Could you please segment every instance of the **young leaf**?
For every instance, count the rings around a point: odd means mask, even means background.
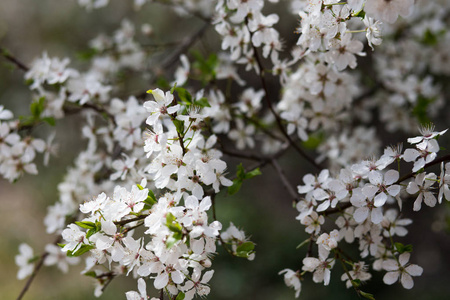
[[[372,294],[366,293],[362,291],[359,292],[361,296],[367,299],[371,300],[375,300],[374,296]]]
[[[181,87],[176,87],[175,90],[177,92],[179,99],[184,103],[182,104],[188,105],[188,106],[193,104],[192,99],[192,97],[190,93],[185,89]]]
[[[258,175],[261,175],[262,174],[259,168],[257,168],[245,174],[244,179],[250,179]]]
[[[249,241],[242,244],[237,247],[236,252],[249,252],[255,249],[255,244],[254,243]]]
[[[95,223],[88,221],[86,221],[80,222],[77,221],[74,223],[80,227],[87,229],[95,229],[96,227]]]
[[[233,182],[233,186],[232,184],[229,188],[228,186],[228,193],[229,195],[233,195],[237,193],[240,189],[242,185],[242,180],[240,179],[235,179]]]
[[[174,118],[173,122],[176,128],[177,132],[181,135],[183,135],[184,131],[184,121],[179,120],[175,119]]]
[[[211,106],[208,101],[205,97],[203,97],[199,99],[194,101],[194,105],[202,107],[211,107]]]
[[[75,257],[80,256],[85,253],[95,248],[93,245],[90,245],[84,244],[75,252],[69,251],[67,252],[67,256],[71,257]]]

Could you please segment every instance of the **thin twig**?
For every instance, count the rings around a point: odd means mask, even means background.
[[[128,219],[120,221],[114,221],[114,224],[117,225],[124,225],[132,222],[141,220],[146,218],[149,215],[141,215],[135,218],[129,219]]]
[[[15,57],[10,54],[5,48],[1,47],[0,48],[0,52],[3,57],[14,64],[15,65],[20,69],[26,72],[30,71],[29,70],[29,68],[23,63]]]
[[[274,168],[277,172],[283,184],[288,191],[295,202],[300,202],[299,195],[295,190],[289,181],[284,173],[283,169],[281,167],[278,163],[276,159],[272,159],[271,162]]]
[[[351,207],[353,205],[349,202],[342,205],[323,211],[325,212],[319,213],[325,216],[339,212],[344,210],[347,208]],[[450,161],[450,154],[448,154],[425,165],[424,168],[425,169],[438,164],[445,161]],[[397,180],[398,181],[392,184],[399,184],[404,181],[415,176],[418,172],[413,172],[406,174]]]
[[[265,159],[264,157],[259,156],[255,154],[249,153],[238,152],[226,149],[225,150],[222,146],[221,151],[226,155],[232,157],[244,158],[245,159],[257,161],[261,161]]]
[[[450,154],[448,154],[433,161],[425,165],[424,168],[425,169],[432,166],[440,163],[445,161],[449,161],[450,159]],[[398,184],[410,178],[411,178],[417,174],[417,172],[412,172],[405,175],[398,179],[399,180],[395,183],[393,184]]]
[[[46,258],[49,254],[49,252],[44,252],[40,257],[40,258],[34,269],[32,274],[31,275],[28,279],[22,290],[17,298],[17,300],[21,300],[31,285],[35,277],[43,265],[44,262]],[[58,236],[56,240],[55,240],[53,244],[58,244],[61,240],[61,236]]]
[[[177,8],[179,8],[183,9],[186,13],[195,17],[205,22],[205,23],[209,23],[212,21],[211,19],[204,16],[197,12],[191,10],[186,7],[179,4],[180,3],[175,4],[169,1],[157,0],[154,2],[156,3],[167,6],[172,7],[176,5]]]
[[[264,98],[265,98],[267,105],[269,109],[274,116],[276,120],[277,125],[282,134],[286,137],[292,147],[304,158],[317,169],[321,170],[325,168],[319,164],[312,158],[308,155],[294,142],[290,136],[286,131],[282,123],[282,120],[275,110],[270,100],[269,95],[267,84],[264,75],[264,69],[256,47],[252,43],[252,47],[254,52],[254,56],[258,66],[260,70],[259,75],[260,80],[265,94]],[[254,34],[250,31],[251,36]],[[248,22],[247,18],[246,20],[247,24]]]
[[[185,53],[188,49],[192,47],[192,46],[206,31],[209,27],[211,23],[205,23],[199,30],[192,35],[187,38],[181,45],[181,46],[172,53],[172,55],[162,62],[161,67],[161,69],[166,69],[168,68],[178,60],[181,54]]]

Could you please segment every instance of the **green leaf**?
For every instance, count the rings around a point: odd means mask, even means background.
[[[375,300],[374,296],[371,294],[361,291],[359,291],[359,294],[363,297],[370,300]]]
[[[172,236],[168,237],[167,241],[166,239],[166,248],[170,249],[176,242],[180,241],[182,237],[182,233],[174,233]]]
[[[176,81],[175,83],[171,89],[170,88],[170,93],[173,94],[177,86],[177,85]]]
[[[211,107],[211,106],[208,101],[207,98],[203,97],[199,99],[194,101],[194,103],[196,106],[205,107]]]
[[[362,19],[366,18],[365,17],[365,11],[363,10],[361,10],[352,14],[353,17],[360,17]]]
[[[259,168],[257,168],[245,174],[244,179],[250,179],[254,177],[262,174]]]
[[[86,233],[86,238],[89,239],[93,234],[97,232],[97,230],[93,229],[89,229]]]
[[[167,213],[166,218],[166,225],[169,229],[170,230],[176,233],[182,233],[182,227],[177,221],[176,223],[176,218],[173,214],[169,213]]]
[[[174,118],[173,122],[176,128],[177,132],[181,135],[183,135],[184,131],[184,121],[179,120],[175,119]]]
[[[235,179],[232,186],[228,187],[228,193],[229,195],[233,195],[237,193],[240,189],[243,181],[240,179]]]
[[[237,166],[236,180],[233,180],[233,185],[229,187],[228,188],[228,194],[232,195],[238,192],[242,186],[243,180],[252,178],[263,173],[257,168],[251,171],[246,173],[242,163]]]
[[[64,248],[66,245],[67,244],[58,243],[57,244],[60,248]]]
[[[200,80],[204,83],[205,83],[215,78],[215,70],[218,64],[218,58],[216,54],[214,53],[209,55],[207,59],[198,51],[193,51],[191,52],[194,58],[194,60],[192,64],[192,69],[198,73],[200,73]]]
[[[355,279],[351,281],[353,286],[360,287],[361,283],[360,279]]]
[[[245,170],[242,164],[242,163],[237,166],[237,178],[239,179],[243,179],[241,180],[245,179]]]
[[[318,133],[316,133],[309,135],[308,140],[302,142],[302,145],[306,148],[314,150],[315,149],[324,141],[325,137],[325,136],[322,131]]]
[[[77,221],[74,223],[80,227],[87,229],[95,229],[96,227],[95,223],[88,221],[86,221],[80,222]]]
[[[254,250],[255,246],[256,245],[252,242],[248,241],[249,242],[245,242],[237,247],[236,252],[249,252]]]
[[[237,247],[236,250],[236,256],[244,258],[248,258],[250,254],[252,254],[255,247],[255,244],[252,242],[245,242]]]
[[[179,98],[182,102],[183,104],[188,105],[188,106],[193,104],[192,97],[190,93],[185,89],[181,87],[175,87],[175,91],[177,92]]]
[[[84,61],[90,60],[96,55],[99,53],[97,49],[91,48],[85,50],[77,52],[76,55],[79,60]]]
[[[93,278],[97,278],[97,276],[95,272],[94,271],[90,271],[83,274],[86,276],[93,277]]]
[[[44,109],[45,99],[45,97],[43,96],[36,101],[32,103],[31,102],[30,109],[32,115],[35,119],[39,119],[40,116]]]
[[[310,238],[309,238],[305,240],[296,247],[296,249],[298,249],[302,247],[310,242]]]
[[[150,209],[153,205],[157,203],[156,197],[155,196],[153,192],[154,191],[148,190],[148,195],[145,201],[143,202],[147,205],[143,208],[148,209]],[[143,189],[143,187],[138,184],[138,188]]]
[[[75,257],[80,256],[85,253],[95,248],[93,245],[91,245],[83,244],[75,253],[71,251],[69,251],[67,252],[67,256],[71,257]]]
[[[169,82],[162,76],[161,76],[157,78],[156,83],[157,86],[164,90],[166,90],[170,88],[171,88],[171,86]],[[173,94],[173,91],[170,92]]]
[[[403,253],[404,245],[401,243],[397,242],[393,244],[395,245],[394,246],[399,253],[400,251],[400,254]]]
[[[178,223],[174,223],[170,224],[167,224],[168,229],[174,232],[181,233],[182,233],[182,228],[180,224]]]
[[[431,29],[427,29],[424,34],[422,41],[423,44],[431,46],[435,46],[439,41],[438,36],[434,34],[434,33],[429,30]]]
[[[41,121],[43,121],[47,123],[51,126],[55,126],[56,124],[55,119],[52,117],[45,117],[41,119],[43,120]]]
[[[405,245],[403,250],[405,251],[403,252],[412,252],[413,250],[413,246],[410,244],[406,245]]]
[[[179,292],[175,300],[183,300],[185,298],[185,294],[183,292]]]
[[[430,120],[428,116],[428,108],[431,103],[435,101],[435,98],[429,99],[419,95],[415,106],[412,110],[412,113],[416,118],[420,124],[424,125],[430,123]]]
[[[169,212],[169,213],[166,214],[166,224],[169,224],[175,221],[176,219],[176,218],[173,214]]]
[[[149,189],[148,196],[148,197],[154,201],[154,203],[157,203],[157,200],[152,190]]]

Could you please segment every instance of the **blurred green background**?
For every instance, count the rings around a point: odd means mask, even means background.
[[[296,246],[308,237],[295,217],[298,213],[292,206],[291,198],[277,179],[272,168],[268,166],[261,170],[263,174],[245,183],[240,193],[231,197],[221,193],[217,198],[217,216],[225,228],[232,222],[247,233],[257,245],[256,259],[252,262],[228,256],[220,247],[213,262],[214,276],[210,282],[212,289],[209,299],[294,299],[294,291],[287,288],[278,272],[284,268],[299,269],[306,251],[305,247],[297,250]],[[167,7],[159,5],[147,5],[141,12],[135,12],[128,1],[112,0],[108,8],[87,12],[78,6],[75,0],[0,0],[0,44],[27,64],[47,50],[49,56],[72,57],[72,65],[82,69],[86,63],[77,61],[77,53],[87,50],[87,42],[101,33],[110,35],[119,27],[121,20],[125,17],[139,24],[150,23],[155,31],[155,39],[161,41],[178,41],[201,26],[202,22],[194,18],[180,18]],[[13,261],[20,243],[25,242],[31,245],[37,254],[41,252],[46,243],[53,241],[54,237],[46,235],[43,220],[46,213],[46,206],[54,203],[58,196],[56,186],[60,182],[78,150],[85,146],[80,141],[78,121],[76,117],[70,117],[57,123],[57,139],[60,144],[59,156],[52,159],[50,169],[39,166],[40,176],[26,176],[14,185],[0,179],[0,224],[1,228],[0,259],[0,299],[15,299],[26,282],[16,280],[17,267]],[[434,209],[424,207],[420,213],[412,213],[410,206],[405,208],[404,215],[415,219],[414,224],[409,227],[411,234],[399,241],[415,245],[411,261],[425,268],[423,276],[415,279],[415,287],[411,290],[404,290],[399,283],[392,286],[382,284],[382,273],[373,273],[374,277],[361,289],[375,295],[377,299],[450,299],[450,238],[444,229],[446,210],[444,204]],[[91,279],[81,275],[82,266],[71,267],[69,274],[63,275],[55,267],[43,267],[24,299],[96,299],[93,295],[94,284]],[[31,95],[24,83],[23,74],[14,68],[4,59],[0,59],[0,103],[18,115],[27,113]],[[337,264],[332,271],[331,285],[326,287],[313,283],[310,275],[302,284],[301,299],[358,299],[355,293],[340,281],[341,267]],[[296,154],[289,152],[280,162],[293,186],[302,184],[302,176],[308,172],[312,172],[306,162],[298,160]],[[113,281],[100,299],[125,299],[124,292],[136,289],[136,280],[122,277]],[[279,29],[285,37],[298,38],[293,32],[297,24],[297,17],[284,13]],[[199,47],[217,49],[217,37],[210,28]],[[35,132],[44,134],[47,128],[40,128]],[[149,294],[157,295],[148,283]],[[142,79],[142,91],[149,88]],[[240,161],[232,160],[230,166]]]

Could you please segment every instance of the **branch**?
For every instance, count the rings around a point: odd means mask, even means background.
[[[16,58],[10,54],[8,50],[5,49],[7,48],[0,47],[0,52],[3,57],[14,64],[15,65],[20,69],[25,72],[28,72],[29,70],[29,69],[26,65]]]
[[[277,172],[283,184],[288,191],[295,202],[300,202],[299,195],[295,190],[285,175],[283,170],[276,160],[272,158],[271,163]]]
[[[155,2],[159,4],[171,7],[177,6],[175,7],[183,9],[186,13],[195,17],[207,23],[211,23],[211,19],[204,16],[195,11],[193,11],[184,6],[178,4],[177,2],[176,4],[162,0],[156,0]]]
[[[31,285],[35,277],[43,265],[45,259],[49,254],[48,252],[44,252],[40,257],[40,258],[33,271],[33,272],[27,281],[25,285],[17,298],[17,300],[21,300]],[[53,244],[58,244],[61,240],[61,236],[58,236],[56,240],[55,240]]]
[[[220,145],[222,146],[221,151],[226,155],[232,157],[236,157],[250,160],[259,161],[263,161],[265,158],[255,154],[249,153],[237,152],[232,150],[228,150],[224,148],[222,144]]]
[[[448,154],[425,165],[423,169],[426,169],[432,166],[440,163],[446,161],[450,160],[450,154]],[[396,183],[393,184],[398,184],[416,175],[419,172],[412,172],[405,175],[398,179]]]
[[[129,219],[128,219],[120,221],[115,221],[114,224],[117,225],[121,225],[121,226],[132,222],[141,220],[146,218],[149,215],[141,215],[135,218]]]
[[[268,88],[264,76],[264,69],[260,58],[258,54],[257,49],[252,42],[252,46],[254,53],[255,59],[260,70],[259,76],[261,81],[261,83],[265,93],[264,97],[269,108],[269,109],[274,116],[279,129],[282,133],[287,139],[292,147],[304,158],[317,169],[320,170],[324,169],[324,167],[317,163],[316,163],[314,159],[310,157],[294,142],[290,136],[285,130],[280,117],[276,112],[269,98]],[[251,37],[253,34],[249,29]],[[248,23],[247,18],[246,21]]]
[[[203,35],[210,25],[209,21],[203,25],[199,30],[192,35],[187,38],[176,51],[173,52],[172,55],[162,62],[161,67],[162,69],[166,69],[176,62],[179,58],[180,55],[184,53],[190,48],[191,48],[194,43]]]
[[[325,216],[339,212],[344,210],[347,208],[351,207],[353,205],[349,202],[331,209],[327,209],[327,210],[321,213],[321,214]],[[445,161],[450,161],[450,154],[448,154],[425,165],[424,168],[425,169],[438,164]],[[399,184],[404,181],[415,176],[418,172],[412,172],[403,176],[397,180],[398,181],[392,184]]]

